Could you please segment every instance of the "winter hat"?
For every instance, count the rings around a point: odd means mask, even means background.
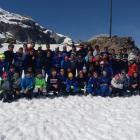
[[[87,69],[86,65],[85,67],[84,65],[83,70]]]
[[[129,58],[129,61],[133,60],[133,58]]]
[[[116,56],[116,59],[121,59],[120,56]]]
[[[115,74],[115,78],[119,78],[120,77],[118,73],[116,76]]]
[[[68,75],[69,78],[73,77],[73,75],[74,74],[70,73]]]
[[[124,59],[128,59],[125,55],[123,58]]]
[[[8,76],[8,74],[7,73],[3,73],[2,77]]]
[[[40,45],[42,44],[38,45],[38,48],[43,47]]]
[[[2,54],[1,53],[0,58],[5,58],[5,56],[6,55]]]
[[[104,65],[104,61],[102,61],[101,60],[100,65]]]
[[[65,56],[65,59],[68,59],[68,56]]]

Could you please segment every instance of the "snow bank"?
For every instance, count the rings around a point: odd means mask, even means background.
[[[88,97],[80,96],[69,96],[68,98],[64,97],[49,98],[35,99],[29,101],[25,99],[21,99],[17,102],[13,102],[12,104],[4,103],[0,102],[0,140],[6,140],[140,140],[140,108],[139,110],[140,103],[140,97],[122,98],[112,98],[114,99],[109,98],[95,97],[92,99]]]

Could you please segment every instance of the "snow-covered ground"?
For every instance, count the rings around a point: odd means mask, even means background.
[[[119,98],[120,97],[112,98],[95,97],[94,96],[92,100],[88,95],[87,97],[77,94],[79,95],[64,97],[66,96],[50,97],[37,99],[33,99],[29,101],[25,99],[20,99],[19,101],[11,103],[11,104],[0,102],[0,140],[140,140],[140,96],[125,97]],[[7,49],[7,44],[4,44],[4,48],[0,49],[1,54]],[[19,50],[17,49],[23,45],[16,45],[14,51]],[[56,45],[51,45],[51,48],[54,49]],[[62,47],[60,45],[60,50]]]

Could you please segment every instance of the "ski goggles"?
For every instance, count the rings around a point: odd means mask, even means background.
[[[15,68],[10,69],[13,71],[15,71]]]
[[[127,74],[124,72],[120,73],[123,74]]]
[[[71,78],[73,78],[73,76],[68,77]]]
[[[55,70],[54,72],[51,73],[56,74]]]
[[[104,75],[108,73],[107,72],[103,72]]]
[[[26,76],[31,76],[31,74],[26,74]]]

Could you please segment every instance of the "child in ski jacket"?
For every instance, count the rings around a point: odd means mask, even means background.
[[[73,79],[73,74],[71,73],[70,72],[66,81],[66,91],[72,95],[74,94],[75,91],[76,93],[76,83],[74,77]]]
[[[46,90],[46,84],[45,80],[42,76],[42,73],[40,72],[38,72],[37,76],[35,78],[35,96],[36,98],[39,94],[39,91],[41,95],[42,93],[42,96],[44,92],[45,94]]]

